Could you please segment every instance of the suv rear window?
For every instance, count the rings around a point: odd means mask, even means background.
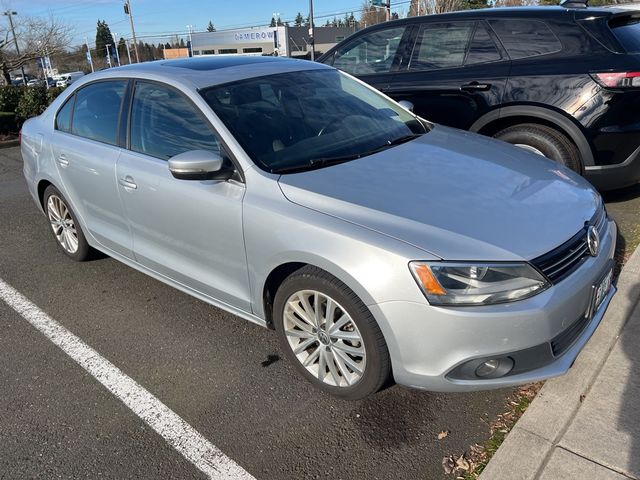
[[[640,17],[621,17],[610,20],[609,24],[610,28],[627,53],[640,53]]]
[[[491,26],[498,36],[503,45],[507,51],[511,59],[519,59],[548,54],[560,51],[562,47],[560,42],[546,23],[536,20],[497,19],[499,20],[489,20]]]

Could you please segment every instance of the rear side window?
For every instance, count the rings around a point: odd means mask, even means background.
[[[622,17],[611,20],[609,23],[610,28],[627,53],[640,53],[640,17]]]
[[[89,139],[113,145],[117,144],[117,130],[121,105],[126,87],[126,81],[101,81],[81,88],[76,94],[71,133]]]
[[[56,117],[55,128],[58,130],[65,132],[71,132],[71,122],[73,107],[75,99],[75,95],[70,97],[59,111]]]
[[[563,48],[560,42],[547,24],[541,21],[534,20],[497,19],[499,20],[489,20],[491,26],[494,30],[508,53],[511,59],[519,59],[548,54],[560,51]]]
[[[474,29],[474,22],[460,22],[456,23],[425,24],[421,27],[414,47],[409,66],[409,70],[428,70],[459,67],[463,65],[465,58]]]
[[[470,46],[469,52],[465,61],[465,65],[469,65],[476,64],[493,62],[501,60],[501,55],[489,33],[483,23],[478,23]]]
[[[390,71],[399,46],[405,31],[405,27],[395,27],[364,34],[337,51],[334,58],[333,66],[349,73],[357,75],[361,74],[384,73]]]
[[[131,113],[130,128],[130,149],[141,153],[165,160],[184,152],[194,150],[206,150],[220,154],[219,142],[203,117],[194,105],[190,102],[183,95],[168,87],[152,83],[138,82],[135,88]]]

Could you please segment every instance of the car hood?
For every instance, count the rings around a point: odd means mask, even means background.
[[[279,183],[284,195],[292,202],[399,239],[443,259],[490,261],[530,260],[551,250],[575,235],[594,214],[601,202],[599,194],[580,176],[550,160],[493,139],[441,126],[435,126],[432,131],[412,141],[354,161],[310,171],[280,176]]]

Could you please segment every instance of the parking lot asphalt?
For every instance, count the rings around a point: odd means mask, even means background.
[[[503,409],[509,390],[464,394],[434,394],[393,387],[359,403],[342,401],[316,391],[282,358],[275,334],[193,298],[107,257],[84,263],[74,263],[57,249],[47,222],[27,193],[18,147],[0,150],[0,261],[0,277],[155,396],[257,479],[347,478],[352,479],[445,479],[440,461],[446,454],[463,450],[487,437],[487,420]],[[0,478],[197,478],[203,475],[79,366],[0,300]],[[440,441],[437,434],[444,429],[451,433]]]
[[[80,264],[70,260],[57,249],[46,221],[28,195],[22,175],[22,162],[18,148],[0,150],[0,255],[0,277],[156,397],[257,479],[445,479],[440,461],[446,454],[465,451],[472,443],[484,441],[488,434],[487,421],[503,410],[510,390],[457,394],[432,394],[394,387],[360,402],[345,402],[320,393],[303,380],[282,357],[274,333],[254,325],[182,293],[107,257]],[[202,473],[178,453],[135,414],[49,340],[0,300],[0,478],[202,478]],[[614,217],[632,207],[637,213],[637,197],[616,198],[610,211]],[[448,437],[438,441],[438,431],[449,430]],[[629,212],[629,231],[636,227]]]

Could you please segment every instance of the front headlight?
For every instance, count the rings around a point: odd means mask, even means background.
[[[527,263],[478,263],[420,262],[416,261],[409,264],[410,268],[415,279],[429,301],[433,305],[467,306],[492,304],[510,302],[523,299],[534,295],[551,286],[543,275]]]

